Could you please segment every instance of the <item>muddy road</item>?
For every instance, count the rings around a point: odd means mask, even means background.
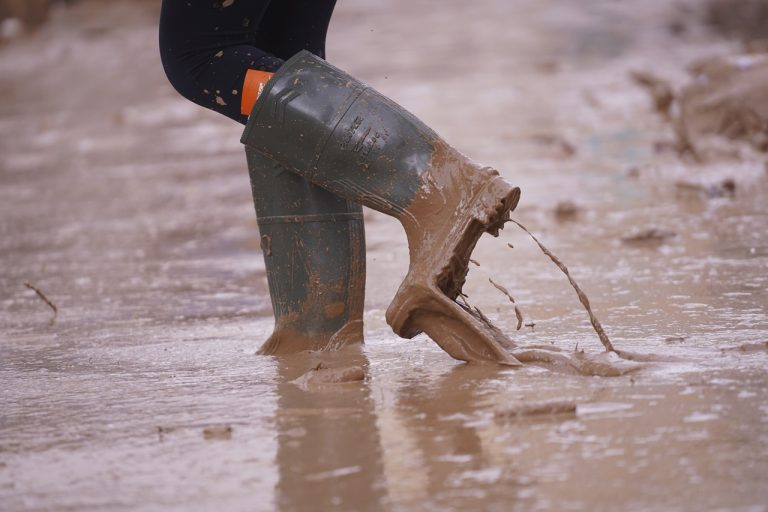
[[[702,163],[689,162],[673,151],[674,130],[654,112],[648,94],[631,81],[630,71],[649,70],[682,83],[687,62],[739,50],[740,43],[717,36],[699,22],[697,2],[440,1],[340,2],[330,32],[328,59],[406,106],[467,155],[498,168],[524,192],[515,216],[563,259],[583,288],[617,348],[664,357],[622,377],[588,377],[533,365],[515,369],[458,364],[427,339],[400,340],[385,326],[384,312],[408,267],[406,241],[396,221],[367,210],[368,270],[364,351],[274,358],[253,355],[273,326],[239,126],[181,99],[165,81],[156,50],[155,3],[93,2],[57,10],[37,33],[0,45],[0,509],[4,510],[768,510],[768,179],[764,155],[734,143]],[[524,233],[509,223],[499,239],[481,239],[465,290],[471,301],[521,345],[542,344],[596,355],[602,348],[567,281]],[[488,278],[513,294],[527,323],[519,332],[513,307]],[[306,372],[351,367],[341,384]],[[40,290],[59,310],[53,311],[25,282]]]

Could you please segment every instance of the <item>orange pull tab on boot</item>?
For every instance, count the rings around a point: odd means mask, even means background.
[[[241,114],[246,115],[250,115],[254,106],[265,86],[274,73],[264,71],[249,69],[246,73],[243,86],[243,93],[241,97]]]

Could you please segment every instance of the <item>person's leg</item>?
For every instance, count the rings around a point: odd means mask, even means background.
[[[261,31],[264,16],[270,6],[271,0],[162,0],[159,34],[160,53],[165,72],[170,82],[182,96],[197,104],[223,114],[243,124],[247,123],[247,116],[241,113],[242,88],[246,72],[251,69],[275,72],[284,61],[255,44],[257,34]]]
[[[365,242],[362,212],[358,206],[325,190],[290,172],[269,158],[253,151],[246,151],[268,282],[275,320],[274,332],[259,350],[261,354],[291,353],[306,350],[332,350],[363,341],[363,318],[365,275]]]
[[[256,152],[248,151],[250,175],[262,242],[271,245],[264,252],[276,324],[274,333],[259,351],[264,354],[285,353],[305,349],[333,349],[363,340],[363,314],[365,279],[365,240],[361,207],[309,182]],[[327,31],[336,0],[276,0],[269,5],[255,34],[254,45],[281,59],[287,59],[303,49],[324,58]]]
[[[328,26],[337,0],[162,0],[159,39],[162,62],[168,79],[178,92],[191,101],[245,124],[249,115],[242,113],[241,103],[245,78],[249,70],[275,72],[289,58],[299,51],[306,50],[325,59],[325,43]]]
[[[284,169],[270,159],[255,152],[247,152],[249,171],[275,319],[275,331],[259,351],[265,355],[311,349],[332,349],[363,340],[362,322],[365,276],[365,245],[361,207],[329,192]],[[303,49],[324,56],[326,34],[335,0],[255,1],[220,2],[218,6],[199,1],[163,0],[160,39],[164,65],[171,83],[188,99],[245,124],[247,117],[239,112],[244,76],[251,69],[275,71],[286,58]]]
[[[308,51],[325,60],[327,31],[335,5],[336,0],[274,0],[265,13],[260,27],[255,36],[255,44],[278,58],[286,60],[302,50]]]

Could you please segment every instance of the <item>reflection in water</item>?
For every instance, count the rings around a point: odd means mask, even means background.
[[[368,360],[359,349],[349,348],[339,353],[305,353],[279,358],[278,409],[276,415],[276,423],[278,444],[277,457],[280,478],[277,487],[277,505],[279,510],[378,510],[383,508],[386,494],[381,461],[381,448],[374,407],[368,382],[351,382],[304,388],[290,382],[321,364],[326,367],[333,368],[357,365],[367,369]]]
[[[380,418],[388,480],[387,484],[393,502],[407,504],[422,503],[426,500],[438,507],[456,509],[476,507],[479,500],[488,505],[505,503],[510,508],[517,498],[519,489],[514,461],[498,442],[505,437],[486,406],[494,393],[491,383],[496,378],[515,371],[492,366],[460,364],[436,380],[411,376],[400,382],[392,399],[393,410],[382,410]],[[494,499],[486,501],[492,495]]]
[[[367,356],[353,348],[342,354],[306,353],[279,359],[278,408],[276,422],[278,443],[277,460],[280,476],[277,488],[277,503],[280,510],[322,510],[332,508],[346,510],[378,510],[394,503],[401,505],[434,504],[455,507],[476,505],[478,499],[493,497],[489,503],[513,503],[520,492],[514,462],[504,446],[503,426],[494,420],[488,406],[495,394],[492,382],[509,370],[493,366],[459,364],[436,380],[431,376],[410,373],[391,388],[391,381],[380,388],[365,382],[300,386],[292,381],[320,365],[330,369],[358,365],[368,368]]]

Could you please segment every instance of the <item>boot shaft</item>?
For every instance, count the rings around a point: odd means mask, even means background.
[[[300,52],[285,63],[266,86],[250,117],[241,141],[252,149],[270,157],[307,179],[343,197],[397,217],[411,204],[422,182],[421,175],[429,166],[438,137],[433,131],[400,106],[321,59],[307,52]]]
[[[321,188],[286,170],[271,160],[250,150],[246,150],[252,188],[267,276],[276,324],[276,331],[288,328],[305,336],[321,338],[329,336],[343,328],[348,322],[362,319],[365,277],[365,243],[362,212],[360,207]]]

